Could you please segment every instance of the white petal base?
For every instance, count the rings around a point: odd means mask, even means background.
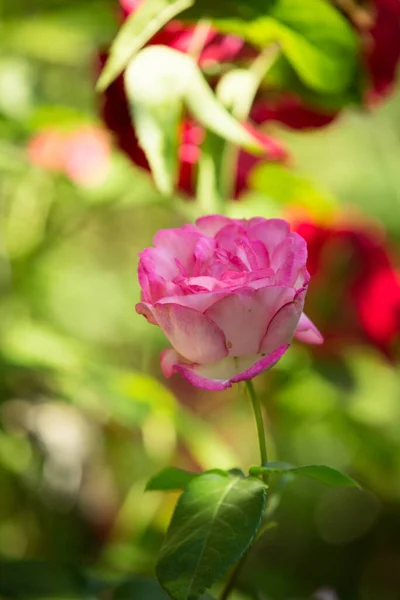
[[[288,348],[290,344],[287,344],[278,348],[267,355],[255,354],[255,355],[239,357],[227,357],[216,363],[211,365],[205,365],[191,364],[183,361],[173,348],[164,351],[161,356],[161,365],[163,372],[166,377],[170,377],[174,372],[179,372],[194,385],[201,388],[209,390],[223,390],[230,387],[234,383],[251,379],[263,371],[272,367],[281,358]]]

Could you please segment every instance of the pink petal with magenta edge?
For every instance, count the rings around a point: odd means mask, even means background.
[[[225,216],[221,215],[207,215],[196,220],[196,227],[201,233],[210,237],[214,237],[221,229],[227,225],[232,224],[235,220]]]
[[[149,307],[155,319],[176,351],[188,361],[203,364],[212,364],[218,362],[228,354],[224,335],[220,328],[210,318],[194,309],[175,304],[158,304]]]
[[[287,236],[275,249],[270,257],[271,267],[277,272],[277,281],[282,285],[294,285],[300,272],[306,264],[307,258],[307,246],[305,241],[301,236],[296,233],[290,232]]]
[[[316,327],[308,317],[302,312],[295,334],[295,338],[305,343],[312,344],[321,344],[324,342],[324,338]]]
[[[301,316],[304,304],[306,289],[301,289],[296,295],[293,301],[287,304],[280,309],[273,318],[268,326],[267,332],[261,343],[260,350],[261,353],[269,353],[278,347],[290,342],[293,337],[300,318]]]
[[[288,349],[291,344],[286,344],[268,355],[255,360],[255,362],[240,372],[233,375],[229,378],[224,378],[218,379],[207,376],[207,372],[214,373],[218,368],[219,364],[206,367],[179,362],[179,357],[173,349],[167,349],[161,355],[161,365],[163,372],[166,377],[170,377],[174,372],[178,372],[196,387],[212,391],[221,391],[231,387],[232,384],[251,379],[259,374],[275,365]],[[228,360],[233,362],[232,356]]]
[[[271,258],[275,250],[289,235],[290,231],[290,227],[288,222],[282,219],[252,219],[247,223],[248,236],[251,241],[261,241],[268,251],[269,256]]]
[[[240,357],[259,353],[261,342],[267,331],[270,322],[281,307],[294,300],[294,290],[288,287],[280,286],[268,286],[255,290],[247,288],[235,291],[210,307],[205,313],[211,320],[217,324],[224,333],[230,356],[236,356]]]
[[[159,230],[155,235],[153,241],[154,245],[161,253],[170,257],[173,261],[176,257],[187,272],[193,269],[195,259],[194,252],[196,245],[201,237],[201,235],[193,225],[186,225],[181,228]]]
[[[209,292],[204,292],[193,294],[178,296],[170,296],[159,300],[156,304],[176,304],[197,310],[198,312],[203,313],[211,306],[232,292],[223,288]]]
[[[165,295],[174,295],[179,293],[179,287],[172,282],[180,273],[179,269],[174,258],[156,248],[147,248],[140,253],[140,258],[138,268],[138,276],[144,299],[148,302],[153,303]]]

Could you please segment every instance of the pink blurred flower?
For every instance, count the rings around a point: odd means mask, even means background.
[[[48,171],[63,173],[76,183],[88,187],[99,185],[103,181],[110,164],[111,145],[108,134],[100,128],[87,125],[71,131],[59,131],[55,129],[49,129],[36,134],[28,142],[27,152],[30,161]]]
[[[308,301],[308,309],[321,330],[326,340],[326,350],[337,350],[350,343],[367,343],[372,344],[388,356],[393,356],[394,345],[400,334],[400,271],[396,268],[391,250],[381,231],[376,227],[359,223],[353,224],[336,222],[328,226],[316,224],[309,220],[305,220],[295,223],[294,228],[307,241],[309,256],[307,266],[312,276]]]
[[[27,147],[27,154],[30,162],[46,170],[54,172],[62,172],[64,163],[64,135],[59,131],[52,129],[48,129],[37,134],[30,138]]]
[[[162,329],[173,347],[162,353],[161,366],[166,377],[178,371],[194,385],[205,389],[222,390],[234,383],[252,378],[275,364],[288,348],[293,335],[308,343],[322,343],[322,337],[309,319],[302,313],[309,277],[306,267],[307,251],[305,240],[297,234],[290,232],[289,225],[285,220],[257,218],[240,221],[217,215],[200,218],[195,225],[186,225],[179,229],[161,230],[155,235],[153,247],[144,250],[140,255],[139,279],[142,290],[142,300],[136,307],[137,312]]]
[[[103,181],[110,164],[110,156],[111,150],[109,137],[101,128],[87,126],[71,133],[66,137],[64,149],[64,168],[67,175],[75,182],[81,185],[88,186],[94,186],[98,185]]]

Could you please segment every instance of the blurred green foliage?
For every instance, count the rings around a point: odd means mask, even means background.
[[[189,218],[191,207],[178,198],[166,201],[154,189],[147,176],[135,169],[114,149],[106,176],[101,186],[83,186],[60,173],[45,171],[28,159],[27,147],[32,135],[52,125],[69,132],[77,126],[99,124],[98,101],[94,93],[96,53],[112,39],[117,29],[116,3],[111,0],[57,1],[1,1],[0,59],[0,598],[36,597],[161,599],[165,597],[154,582],[148,582],[177,495],[143,494],[148,477],[169,464],[191,469],[250,465],[257,453],[251,413],[242,393],[204,394],[177,378],[167,383],[161,379],[157,354],[166,345],[161,333],[136,315],[133,307],[140,294],[136,276],[137,253],[150,243],[156,229],[179,225]],[[368,347],[350,348],[340,360],[312,354],[298,346],[256,385],[270,416],[271,455],[294,464],[325,462],[353,474],[368,491],[325,489],[317,483],[294,482],[285,492],[276,516],[279,525],[260,541],[240,576],[241,598],[254,598],[255,586],[264,591],[261,597],[279,600],[310,597],[319,587],[335,588],[341,600],[398,600],[400,585],[400,380],[398,366]],[[397,242],[400,236],[398,159],[400,155],[399,94],[373,114],[346,112],[337,123],[315,133],[301,134],[279,130],[295,154],[298,169],[293,178],[263,166],[255,175],[255,191],[229,209],[236,216],[281,214],[296,199],[310,209],[330,211],[336,195],[345,208],[354,203],[370,216],[379,218]],[[307,176],[314,178],[324,191],[309,191]]]

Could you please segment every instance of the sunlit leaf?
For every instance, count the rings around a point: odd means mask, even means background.
[[[359,487],[361,486],[353,479],[347,475],[331,467],[324,465],[312,465],[297,467],[295,467],[289,464],[276,462],[277,463],[269,463],[261,467],[251,467],[249,471],[251,475],[255,475],[279,473],[283,473],[306,477],[313,479],[328,486],[335,487],[346,487],[350,486]]]
[[[263,50],[247,69],[243,68],[232,69],[222,76],[218,83],[216,90],[217,96],[224,106],[228,108],[236,118],[242,121],[247,120],[250,114],[251,109],[258,90],[266,74],[276,61],[280,53],[280,47],[278,43],[272,43]]]
[[[247,550],[259,529],[266,502],[266,486],[256,478],[244,478],[228,475],[209,473],[195,478],[188,486],[179,499],[156,567],[157,576],[161,584],[174,600],[195,600],[230,568]]]
[[[141,2],[136,10],[133,11],[121,28],[112,45],[108,60],[98,80],[97,87],[99,91],[104,90],[124,69],[135,54],[166,24],[175,16],[193,4],[193,0],[150,0],[152,1]]]
[[[278,42],[287,61],[300,78],[311,88],[324,93],[333,93],[347,89],[354,76],[358,49],[356,35],[343,15],[327,0],[277,0],[266,2],[255,0],[245,3],[230,3],[222,9],[221,4],[198,0],[193,8],[183,15],[191,18],[195,16],[212,19],[216,27],[226,33],[237,34],[259,48],[263,48],[272,42]]]

